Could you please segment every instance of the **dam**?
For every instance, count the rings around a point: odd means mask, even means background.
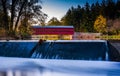
[[[0,67],[0,76],[119,76],[120,74],[120,63],[115,61],[119,61],[119,56],[120,56],[116,49],[108,42],[104,40],[71,40],[73,41],[66,40],[48,41],[28,40],[11,40],[9,41],[3,40],[1,41],[0,42],[0,62],[1,60]]]
[[[39,58],[43,59],[41,58],[50,59],[65,59],[80,60],[108,60],[108,56],[107,58],[106,54],[108,50],[107,46],[106,41],[102,40],[104,41],[97,41],[93,40],[95,41],[81,40],[71,40],[73,41],[67,40],[58,40],[56,41],[48,41],[44,42],[39,46],[38,46],[32,55],[32,58]]]
[[[37,40],[13,40],[7,41],[4,40],[0,41],[0,56],[7,57],[17,57],[28,58],[32,58],[49,59],[64,59],[81,60],[100,60],[107,61],[111,60],[109,56],[109,49],[108,44],[106,40],[61,40],[51,41],[53,40],[44,41],[39,44],[39,41]]]

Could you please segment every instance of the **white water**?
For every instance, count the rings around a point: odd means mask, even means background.
[[[57,40],[54,42],[106,42],[106,40]]]
[[[106,51],[105,60],[108,61],[109,61],[109,57],[108,52],[109,50],[107,42],[105,42],[106,47]]]
[[[47,40],[44,42],[106,42],[106,40]],[[0,40],[0,42],[39,42],[39,40],[8,40],[10,41],[4,40]]]
[[[7,40],[9,41],[5,40],[0,40],[0,42],[39,42],[39,40]]]
[[[106,61],[110,60],[108,58],[108,50],[107,41],[103,40],[59,40],[53,41],[49,40],[51,41],[46,41],[46,44],[43,43],[43,44],[36,48],[38,50],[34,50],[36,51],[32,54],[32,58],[38,58],[43,59],[41,58],[48,59],[65,59],[69,58],[73,60],[73,59],[77,58],[76,59],[82,60],[86,60],[86,54],[87,55],[90,57],[87,57],[87,60],[108,60]],[[103,54],[105,58],[103,59]],[[70,53],[74,53],[73,55]],[[37,54],[38,52],[39,54],[39,55]],[[42,47],[43,46],[45,47]],[[85,52],[87,53],[84,53]],[[91,53],[92,52],[94,53]],[[52,54],[53,53],[55,54]],[[90,55],[91,54],[93,55]],[[72,57],[69,57],[70,56]]]
[[[0,76],[3,76],[2,73],[3,72],[7,74],[7,76],[119,76],[120,74],[120,63],[118,62],[99,61],[91,61],[75,60],[57,60],[41,59],[34,59],[18,58],[12,58],[4,57],[0,57],[0,61],[3,61],[0,64]]]

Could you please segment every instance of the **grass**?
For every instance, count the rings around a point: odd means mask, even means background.
[[[106,40],[120,40],[120,35],[104,35],[99,37],[101,38],[99,39]]]

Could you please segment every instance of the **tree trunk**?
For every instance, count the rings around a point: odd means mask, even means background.
[[[6,40],[8,40],[8,37],[6,36],[9,36],[9,22],[8,18],[7,5],[7,0],[1,0],[3,9],[4,15],[3,19],[4,17],[3,22],[4,22],[3,25],[4,23],[5,32]]]
[[[26,3],[26,2],[25,0],[22,4],[22,5],[18,14],[18,15],[15,25],[14,31],[17,31],[18,25],[18,23],[22,14],[22,11]]]
[[[6,4],[7,0],[1,0],[3,9],[4,15],[4,25],[6,30],[9,30],[9,26],[8,15]]]
[[[17,0],[12,0],[11,11],[11,18],[10,27],[10,31],[14,31],[13,30],[14,23],[13,25],[14,22],[15,14],[15,8]]]

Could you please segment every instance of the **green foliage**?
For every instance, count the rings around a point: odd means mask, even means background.
[[[6,36],[5,35],[6,32],[4,28],[0,27],[0,37],[2,36]]]
[[[101,38],[99,39],[108,40],[120,40],[120,35],[104,35],[99,37]]]
[[[22,37],[26,37],[31,35],[32,33],[32,31],[30,29],[30,24],[28,22],[28,18],[27,20],[26,18],[22,20],[21,23],[20,27],[19,28],[18,34],[22,36]]]
[[[49,20],[47,25],[61,25],[61,24],[59,20],[57,18],[53,17],[53,18]]]
[[[27,18],[27,21],[23,23],[27,23],[31,23],[35,20],[33,19],[36,19],[40,22],[46,21],[45,20],[47,16],[47,15],[42,12],[41,10],[42,8],[40,4],[41,2],[41,0],[0,0],[0,17],[1,15],[0,20],[0,26],[2,26],[7,32],[8,30],[7,34],[10,35],[14,35],[12,34],[16,35],[17,34],[14,34],[20,30],[19,26],[21,26],[20,23],[22,21]],[[26,26],[28,25],[23,26],[25,25],[23,24],[22,27],[24,26],[24,27],[28,28]],[[39,5],[37,4],[38,2],[39,4]],[[24,31],[25,32],[28,30]]]
[[[106,18],[105,18],[101,15],[99,15],[94,24],[94,28],[97,32],[102,33],[103,33],[107,32],[106,23]]]
[[[89,3],[86,3],[82,8],[79,4],[78,7],[74,8],[76,7],[71,7],[67,12],[65,16],[61,19],[62,24],[65,25],[73,25],[75,29],[75,31],[86,32],[95,32],[94,27],[94,22],[95,22],[97,17],[100,15],[104,16],[105,17],[107,21],[111,19],[114,20],[118,18],[120,18],[120,7],[119,9],[120,5],[120,0],[116,0],[118,1],[116,2],[113,0],[102,0],[102,1],[100,4],[97,0],[97,2],[90,5]],[[108,26],[110,25],[106,24],[108,28]],[[112,23],[111,25],[113,26]],[[105,33],[105,30],[104,31]]]
[[[0,27],[3,27],[4,23],[3,18],[3,14],[4,13],[0,12]]]
[[[64,25],[73,25],[75,29],[75,31],[88,32],[92,32],[93,30],[93,22],[91,21],[92,19],[92,13],[90,12],[91,10],[90,11],[90,6],[87,2],[84,8],[78,5],[78,7],[77,8],[71,7],[71,10],[70,8],[64,17],[63,17],[61,21],[62,21]]]
[[[61,21],[63,24],[64,25],[73,25],[76,31],[80,31],[79,30],[80,27],[79,27],[81,20],[80,22],[81,15],[82,17],[81,12],[81,7],[79,5],[78,8],[71,7],[71,9],[69,9],[65,16],[61,19]]]
[[[109,28],[112,30],[108,31],[112,33],[112,34],[116,34],[116,35],[120,34],[120,19],[116,19],[112,21],[113,25]]]

